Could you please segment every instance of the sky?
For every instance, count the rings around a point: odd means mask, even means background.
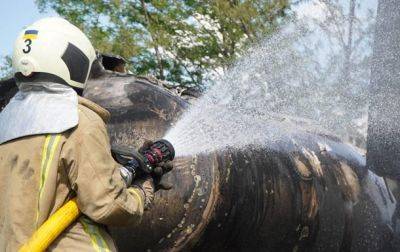
[[[43,17],[56,16],[55,12],[39,13],[38,9],[33,0],[0,0],[0,13],[1,11],[0,20],[0,56],[11,55],[14,42],[19,32],[26,26]]]

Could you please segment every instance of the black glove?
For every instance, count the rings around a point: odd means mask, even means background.
[[[153,177],[156,191],[161,190],[169,190],[173,188],[173,186],[171,183],[164,181],[162,181],[163,176],[167,173],[170,172],[173,168],[173,164],[170,160],[169,162],[161,163],[160,166],[156,167],[154,171],[154,175]]]
[[[146,167],[144,160],[142,155],[132,148],[119,146],[113,146],[111,151],[113,157],[118,163],[122,165],[120,169],[121,176],[124,180],[127,186],[131,186],[134,179],[140,174],[139,167]]]
[[[124,166],[136,166],[135,162],[136,160],[141,167],[145,166],[144,160],[143,156],[139,153],[133,148],[128,147],[124,146],[119,146],[113,145],[111,149],[111,153],[116,162]]]
[[[156,191],[161,190],[169,190],[173,188],[173,184],[163,181],[162,180],[163,176],[169,172],[173,169],[173,163],[170,161],[166,162],[164,162],[157,164],[157,167],[155,167],[151,175],[153,176]],[[138,151],[139,153],[143,153],[147,150],[153,145],[153,141],[147,140],[145,140],[145,141]]]

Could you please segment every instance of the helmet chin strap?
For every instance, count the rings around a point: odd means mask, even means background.
[[[60,84],[66,87],[73,89],[79,96],[83,96],[83,89],[77,88],[69,85],[69,84],[59,77],[55,75],[47,73],[34,73],[30,76],[29,77],[25,76],[21,73],[16,73],[15,76],[14,76],[18,87],[21,91],[21,84],[25,84],[30,83],[34,84],[35,83],[55,83]]]
[[[17,83],[27,83],[31,82],[36,83],[45,82],[49,82],[62,84],[68,86],[70,85],[63,79],[55,75],[48,73],[40,72],[36,72],[32,74],[32,75],[28,77],[19,72],[17,72],[14,77]]]

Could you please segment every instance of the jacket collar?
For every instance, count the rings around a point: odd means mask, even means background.
[[[105,123],[107,123],[109,120],[111,115],[110,115],[109,111],[108,111],[99,105],[87,99],[80,96],[78,98],[78,102],[79,104],[88,108],[93,111],[100,116]]]

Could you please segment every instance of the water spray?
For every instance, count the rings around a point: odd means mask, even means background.
[[[258,44],[252,46],[220,77],[212,80],[212,83],[206,83],[207,89],[200,98],[195,101],[164,137],[174,144],[177,156],[188,156],[230,148],[241,149],[251,146],[260,146],[273,145],[277,141],[290,141],[290,135],[306,128],[310,131],[325,132],[325,129],[346,141],[364,142],[366,133],[366,116],[367,106],[365,92],[369,79],[368,55],[372,52],[368,42],[369,37],[363,33],[352,33],[357,38],[362,36],[362,43],[358,47],[362,52],[359,59],[352,59],[351,85],[343,85],[343,73],[344,59],[339,52],[343,49],[317,24],[321,22],[326,25],[325,4],[319,1],[312,1],[312,4],[306,4],[298,10],[298,18],[283,26]],[[335,25],[330,23],[329,29]]]

